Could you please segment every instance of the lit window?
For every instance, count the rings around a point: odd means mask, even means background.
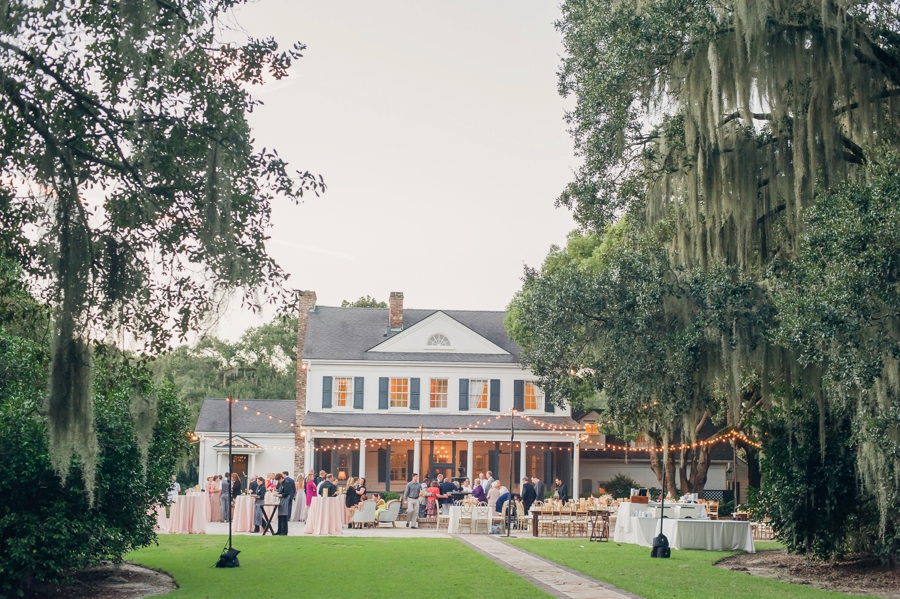
[[[440,333],[436,333],[431,336],[428,341],[426,345],[433,347],[450,347],[451,345],[449,339],[444,334]]]
[[[489,405],[489,380],[470,380],[469,385],[469,399],[470,409],[488,409]]]
[[[525,382],[524,397],[524,406],[525,410],[539,410],[540,400],[543,395],[539,388],[533,382]]]
[[[406,482],[407,480],[407,466],[408,456],[406,452],[397,452],[391,453],[390,460],[390,480]]]
[[[431,379],[430,398],[430,404],[431,408],[448,408],[448,379]]]
[[[390,381],[390,393],[389,397],[390,401],[390,407],[407,408],[409,399],[409,379],[396,379],[392,378]]]
[[[338,407],[344,407],[348,406],[353,392],[353,379],[348,377],[347,378],[335,377],[334,379],[333,394],[333,406]]]

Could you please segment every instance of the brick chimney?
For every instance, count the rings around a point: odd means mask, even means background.
[[[305,463],[305,438],[301,436],[303,419],[306,412],[307,378],[307,371],[302,359],[305,345],[309,314],[315,307],[317,297],[315,291],[298,291],[298,298],[297,363],[296,392],[295,445],[297,449],[295,453],[295,460],[294,479],[303,480],[307,469]]]
[[[389,299],[390,327],[391,330],[402,330],[403,326],[403,300],[404,296],[402,292],[391,292]]]

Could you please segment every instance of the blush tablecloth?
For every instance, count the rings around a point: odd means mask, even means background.
[[[327,498],[321,497],[313,497],[307,512],[304,534],[323,535],[342,535],[342,529],[348,522],[345,506],[345,498],[341,496]]]
[[[179,495],[170,507],[169,532],[173,534],[205,534],[208,515],[210,508],[208,497],[204,492],[186,495]]]
[[[154,512],[156,524],[155,529],[162,532],[169,532],[169,527],[168,520],[166,514],[166,510],[165,506],[161,504],[157,504],[155,507]]]
[[[669,545],[674,549],[698,549],[714,551],[739,550],[755,553],[750,523],[727,520],[693,519],[680,519],[664,518],[663,523],[663,532],[669,540]],[[628,532],[617,525],[614,538],[616,542],[635,544],[646,547],[652,547],[652,539],[659,534],[659,519],[646,517],[630,516],[631,521]]]
[[[253,528],[253,517],[255,509],[255,496],[247,495],[241,495],[236,498],[234,502],[234,519],[232,525],[233,532],[250,532]]]

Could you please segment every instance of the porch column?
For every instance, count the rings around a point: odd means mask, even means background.
[[[578,498],[581,492],[580,469],[580,437],[573,442],[573,487],[572,498]]]
[[[467,443],[467,457],[466,474],[469,479],[470,484],[474,485],[475,473],[473,472],[474,466],[474,441],[470,440]]]
[[[223,475],[225,471],[223,467],[223,455],[221,452],[217,452],[216,455],[217,474]]]
[[[523,441],[520,441],[520,462],[519,483],[526,475],[527,471],[526,452],[526,448],[527,442]]]
[[[414,454],[413,463],[409,469],[410,473],[415,473],[420,474],[420,480],[424,479],[424,475],[419,471],[421,467],[421,441],[417,438],[414,442]]]
[[[248,477],[248,485],[251,478],[260,474],[256,470],[256,453],[251,453],[249,459],[248,470],[249,468]]]
[[[307,471],[311,470],[315,470],[316,466],[314,447],[314,438],[311,432],[307,432],[305,439],[305,464]],[[304,478],[307,473],[303,473]]]
[[[367,438],[363,437],[359,437],[359,476],[365,478],[366,476],[366,454]]]

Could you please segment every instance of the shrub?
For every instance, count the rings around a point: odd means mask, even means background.
[[[631,488],[640,488],[640,485],[630,477],[628,475],[621,473],[617,473],[604,487],[608,493],[612,495],[615,498],[629,498]]]
[[[0,326],[0,457],[10,484],[4,490],[0,513],[0,595],[25,592],[32,582],[63,579],[71,572],[105,560],[120,561],[127,551],[151,544],[155,539],[152,505],[165,500],[168,480],[188,446],[188,414],[170,385],[155,386],[146,371],[102,352],[98,353],[94,388],[95,420],[99,450],[93,506],[88,502],[78,461],[74,459],[66,482],[61,481],[50,464],[46,420],[41,412],[48,371],[47,353],[39,342],[12,336]],[[141,449],[135,439],[132,417],[132,402],[136,386],[144,393],[155,393],[158,398],[157,419],[147,451],[146,472],[142,464]]]

